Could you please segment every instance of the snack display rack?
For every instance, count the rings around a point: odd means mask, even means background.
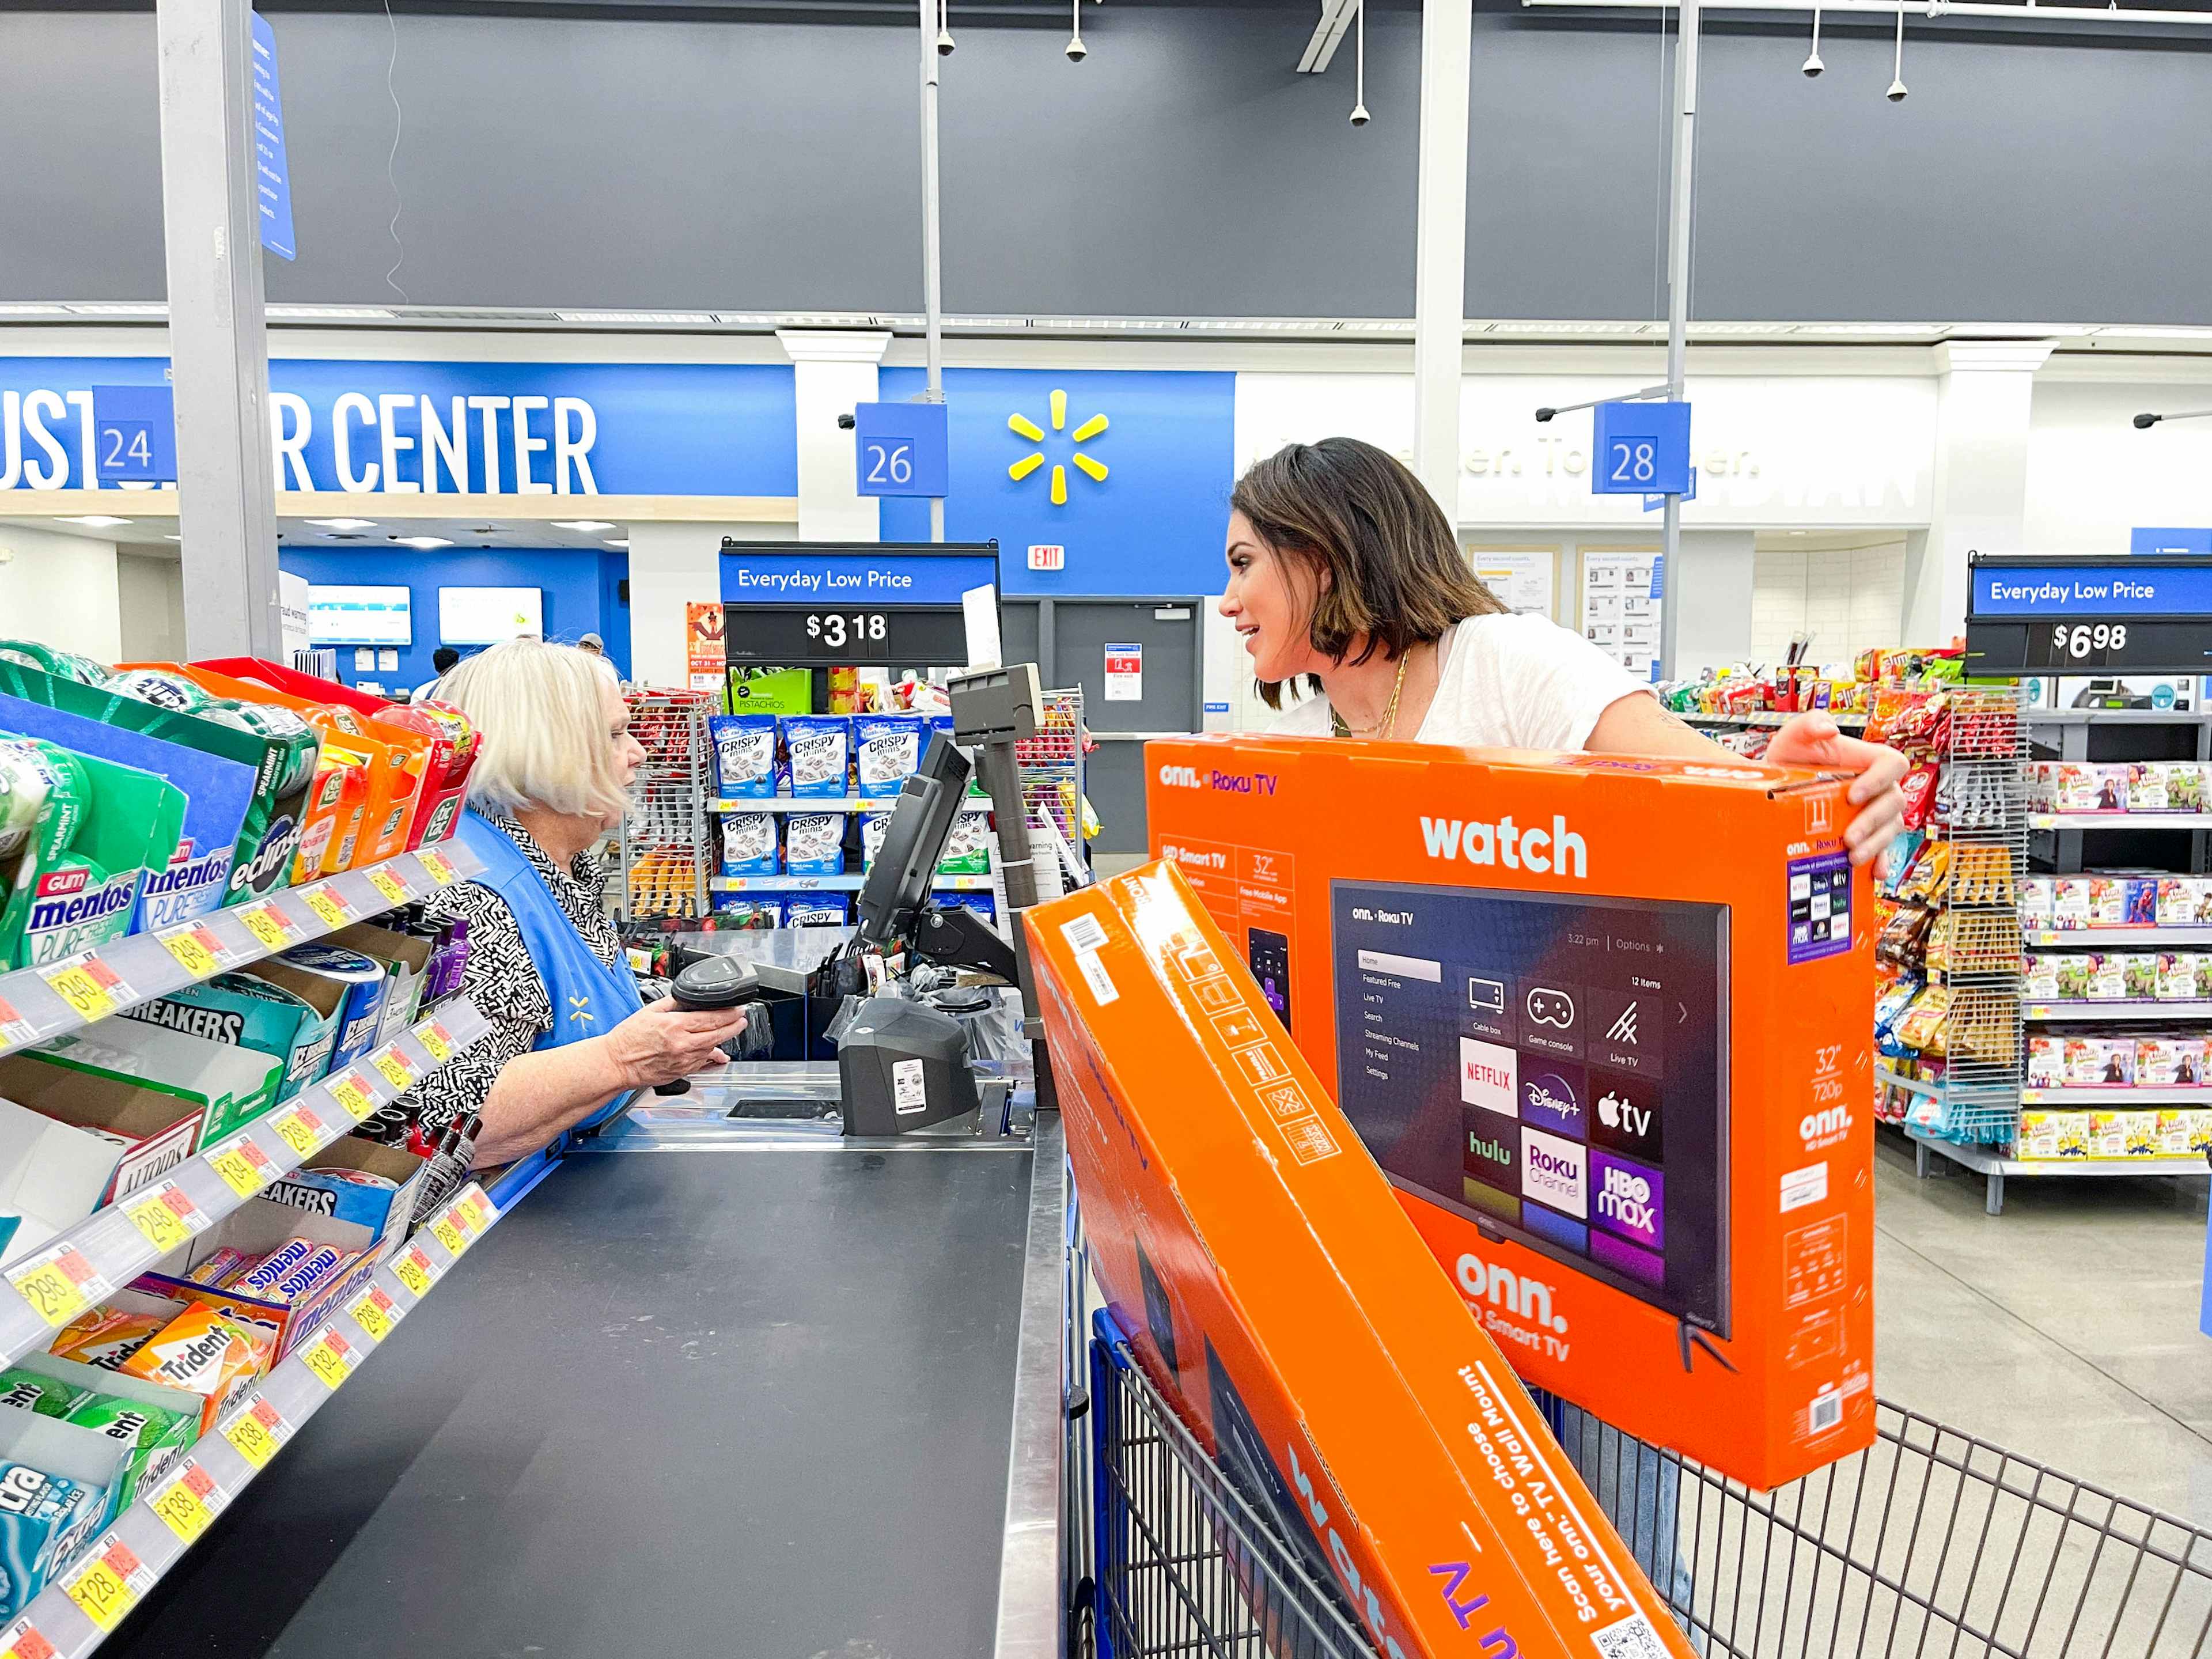
[[[625,819],[619,839],[624,919],[663,915],[703,915],[708,908],[707,882],[712,870],[708,717],[719,706],[714,693],[667,691],[629,693],[632,734],[647,751],[632,811]]]
[[[1084,848],[1084,695],[1079,688],[1044,690],[1037,732],[1016,745],[1023,797],[1033,823],[1052,823],[1072,849]]]
[[[380,1266],[366,1288],[356,1293],[322,1329],[283,1359],[76,1557],[60,1569],[19,1617],[0,1630],[0,1652],[26,1659],[79,1659],[94,1651],[200,1538],[219,1515],[341,1387],[501,1213],[473,1182]]]

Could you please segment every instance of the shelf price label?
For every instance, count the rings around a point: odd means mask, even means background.
[[[327,1328],[306,1346],[302,1357],[307,1366],[333,1392],[348,1380],[356,1363],[354,1348],[337,1331]]]
[[[294,925],[272,902],[265,901],[259,903],[243,907],[238,913],[241,921],[268,950],[276,951],[283,950],[292,942]]]
[[[275,1119],[274,1127],[278,1136],[301,1158],[310,1156],[319,1147],[325,1137],[325,1127],[319,1117],[304,1103],[300,1103]]]
[[[279,1410],[258,1392],[222,1430],[225,1437],[247,1462],[258,1469],[264,1467],[292,1431]]]
[[[368,872],[368,878],[379,893],[396,907],[407,903],[410,896],[407,889],[387,868],[379,867]]]
[[[329,885],[324,884],[304,890],[303,897],[310,910],[328,927],[333,929],[343,927],[351,920],[349,908]]]
[[[413,1296],[418,1298],[426,1294],[437,1277],[429,1259],[418,1245],[410,1245],[393,1263],[394,1274]]]
[[[380,1342],[403,1315],[400,1306],[380,1286],[372,1285],[369,1291],[351,1304],[348,1310],[360,1327],[374,1340]]]
[[[64,1241],[43,1249],[7,1272],[6,1277],[33,1310],[50,1327],[59,1328],[89,1304],[106,1296],[112,1287],[75,1243]]]
[[[0,1042],[10,1048],[28,1044],[35,1040],[37,1034],[34,1027],[5,999],[0,999]],[[5,1659],[4,1652],[0,1652],[0,1659]]]
[[[241,1199],[253,1197],[276,1177],[276,1172],[266,1153],[250,1139],[241,1137],[222,1150],[208,1157],[209,1164]]]
[[[95,954],[88,954],[54,967],[40,970],[40,977],[87,1022],[95,1021],[113,1012],[119,1001],[131,1000],[134,994],[117,973]]]
[[[134,1202],[126,1211],[128,1218],[156,1251],[164,1255],[210,1225],[210,1219],[175,1182],[164,1180],[153,1194]]]
[[[210,977],[223,967],[223,948],[219,939],[204,922],[194,921],[158,932],[155,938],[187,973],[196,980]]]
[[[436,1062],[441,1065],[450,1059],[454,1051],[454,1044],[443,1023],[434,1021],[421,1027],[416,1033],[418,1040]]]
[[[391,1048],[372,1058],[372,1065],[386,1080],[396,1091],[404,1091],[414,1084],[413,1073],[405,1059],[396,1048]]]
[[[153,1586],[155,1575],[119,1537],[111,1533],[65,1588],[69,1596],[101,1632],[109,1633]]]
[[[325,1083],[325,1091],[356,1122],[365,1120],[375,1109],[376,1104],[373,1091],[365,1080],[356,1073],[350,1073]]]
[[[187,1458],[176,1476],[147,1500],[149,1507],[187,1547],[197,1540],[227,1503],[226,1494],[196,1459]]]
[[[457,1207],[465,1211],[475,1223],[475,1231],[480,1233],[492,1224],[497,1218],[499,1212],[482,1189],[471,1184],[457,1201]]]
[[[434,1236],[450,1255],[457,1258],[467,1249],[467,1240],[454,1224],[451,1211],[437,1218],[431,1223],[431,1231]]]
[[[57,1659],[58,1650],[28,1619],[23,1619],[0,1632],[0,1659]]]
[[[442,886],[450,884],[459,878],[444,851],[432,848],[422,848],[416,851],[417,861],[436,884]]]

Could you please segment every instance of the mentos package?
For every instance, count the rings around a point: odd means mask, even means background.
[[[126,1018],[210,1041],[250,1049],[275,1057],[285,1066],[277,1100],[284,1101],[326,1074],[337,1033],[336,1020],[301,997],[253,972],[229,972],[119,1011]]]
[[[782,792],[796,797],[842,797],[847,794],[852,739],[852,719],[847,715],[806,715],[781,716],[781,726],[784,757],[781,775],[787,786]]]
[[[850,926],[852,918],[850,896],[843,894],[795,893],[782,899],[781,925],[792,927],[839,927]]]
[[[845,866],[844,850],[846,817],[843,813],[807,814],[793,812],[786,817],[785,870],[791,874],[842,874]]]
[[[716,792],[720,798],[772,798],[776,789],[778,721],[773,714],[739,714],[711,715],[708,721]]]
[[[937,867],[940,874],[988,874],[990,868],[990,816],[988,809],[962,810],[953,824]]]
[[[726,876],[774,874],[780,873],[781,839],[776,814],[764,812],[723,814],[721,817],[720,872]]]
[[[175,786],[147,772],[34,738],[0,732],[0,967],[51,963],[126,935],[138,913],[141,891],[150,875],[167,870],[183,837],[185,798]]]
[[[1443,1265],[1522,1376],[1627,1431],[1765,1490],[1865,1446],[1874,1438],[1869,1007],[1874,997],[1871,873],[1855,871],[1841,837],[1852,812],[1835,775],[1757,764],[1223,736],[1150,744],[1145,763],[1152,842],[1189,880]],[[1358,804],[1359,834],[1345,833],[1347,803]]]
[[[854,720],[856,793],[864,797],[896,796],[902,790],[904,781],[918,769],[928,733],[927,717],[912,714],[860,715]]]
[[[337,1016],[332,1048],[325,1071],[342,1070],[374,1047],[387,981],[384,969],[370,957],[322,941],[295,946],[279,954],[277,960],[300,974],[345,988],[345,999]]]
[[[1439,1269],[1354,1131],[1281,1030],[1231,945],[1173,867],[1157,863],[1025,914],[1030,948],[1094,1272],[1139,1357],[1244,1498],[1272,1515],[1321,1581],[1334,1583],[1382,1654],[1691,1659],[1692,1648],[1449,1277]]]

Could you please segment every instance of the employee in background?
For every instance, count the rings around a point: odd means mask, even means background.
[[[1287,690],[1295,702],[1270,730],[1283,734],[1690,757],[1739,764],[1741,757],[1691,729],[1584,637],[1540,617],[1514,615],[1480,582],[1436,501],[1407,468],[1383,451],[1356,439],[1332,438],[1314,445],[1293,444],[1249,468],[1233,490],[1226,548],[1230,577],[1219,609],[1242,635],[1266,703],[1280,709]],[[1762,759],[1856,774],[1847,798],[1859,810],[1844,835],[1855,862],[1866,863],[1900,832],[1906,760],[1893,749],[1844,736],[1826,713],[1796,714],[1775,732]]]
[[[433,653],[434,677],[414,690],[411,701],[419,702],[433,696],[440,682],[458,665],[460,659],[459,651],[451,646],[441,645]]]
[[[587,632],[581,636],[578,642],[578,648],[596,659],[611,678],[620,683],[620,674],[611,659],[605,655],[602,638],[595,633]]]
[[[388,1141],[403,1140],[416,1121],[435,1131],[465,1111],[483,1114],[474,1161],[486,1168],[526,1156],[637,1091],[727,1061],[720,1046],[744,1030],[742,1012],[684,1012],[667,1000],[644,1006],[601,899],[605,873],[585,850],[624,814],[643,750],[629,733],[629,714],[611,678],[580,649],[517,639],[480,653],[441,681],[443,697],[466,714],[481,736],[470,802],[455,838],[483,861],[483,873],[439,890],[424,902],[430,916],[467,920],[469,954],[461,987],[494,1029],[421,1080],[371,1121],[370,1132]]]

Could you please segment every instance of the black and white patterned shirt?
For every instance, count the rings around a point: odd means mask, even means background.
[[[465,880],[440,890],[423,902],[430,920],[465,919],[468,925],[468,957],[459,989],[492,1024],[490,1031],[429,1073],[362,1126],[359,1132],[391,1145],[403,1141],[418,1121],[434,1134],[462,1112],[479,1110],[507,1063],[529,1051],[554,1023],[549,991],[507,902],[488,887]],[[509,837],[541,877],[593,955],[611,967],[628,971],[617,933],[602,907],[605,872],[588,854],[578,855],[567,871],[560,870],[524,828],[510,817],[488,815],[488,821]]]

